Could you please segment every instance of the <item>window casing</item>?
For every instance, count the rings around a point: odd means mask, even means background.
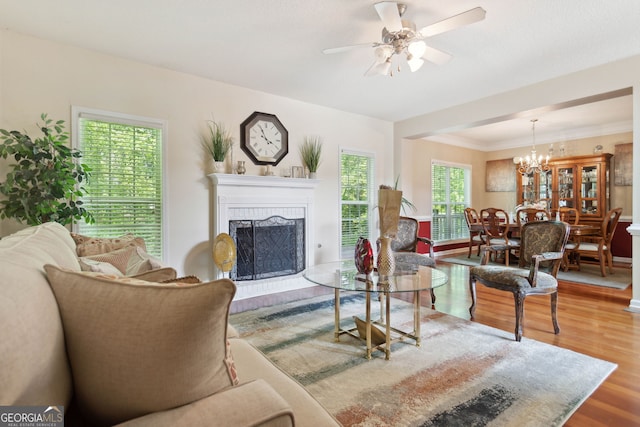
[[[462,239],[468,239],[469,233],[464,217],[464,209],[471,205],[470,194],[471,166],[432,161],[432,209],[431,238],[437,242]]]
[[[85,186],[88,193],[83,199],[84,205],[95,217],[95,224],[79,223],[75,229],[81,234],[97,237],[115,237],[130,233],[144,238],[148,253],[162,258],[166,255],[163,232],[164,209],[163,196],[163,177],[164,137],[166,133],[166,125],[164,121],[74,107],[72,113],[74,146],[82,151],[82,162],[90,167],[90,178]]]
[[[374,195],[373,186],[374,157],[372,153],[341,150],[340,167],[341,184],[340,188],[341,198],[341,224],[340,245],[342,258],[353,257],[355,246],[359,237],[362,236],[371,240],[374,221],[373,216]]]

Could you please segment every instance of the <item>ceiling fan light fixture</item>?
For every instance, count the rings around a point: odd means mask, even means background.
[[[377,47],[374,51],[375,59],[378,64],[381,64],[388,60],[392,55],[393,54],[393,50],[391,46],[390,46],[385,45]]]
[[[426,43],[421,40],[417,40],[419,41],[414,41],[409,44],[407,48],[408,52],[414,57],[419,58],[423,56],[426,50]]]
[[[376,66],[378,74],[383,75],[390,75],[391,65],[392,65],[390,59],[388,59],[377,67]]]
[[[412,73],[413,72],[418,71],[422,66],[424,64],[424,60],[421,58],[417,56],[412,56],[410,53],[407,57],[407,62]]]

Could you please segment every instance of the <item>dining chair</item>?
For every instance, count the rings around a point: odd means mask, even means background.
[[[483,237],[484,233],[478,212],[473,208],[465,208],[464,212],[465,220],[469,230],[469,241],[468,258],[470,258],[471,253],[474,246],[478,246],[477,254],[480,255],[481,246],[485,244]]]
[[[494,246],[499,245],[504,248],[505,265],[509,265],[510,252],[517,249],[520,245],[520,241],[509,238],[510,230],[509,214],[504,210],[499,208],[485,208],[480,211],[480,219],[483,229],[485,246]]]
[[[567,223],[576,225],[579,223],[580,217],[579,210],[575,208],[567,207],[559,207],[551,210],[551,217]]]
[[[394,257],[396,263],[425,266],[435,268],[435,261],[433,249],[434,244],[433,240],[419,235],[419,223],[415,218],[400,216],[398,224],[398,231],[395,238],[391,242],[391,247]],[[428,245],[429,254],[417,253],[419,241]],[[433,288],[430,293],[433,305],[435,303],[436,297]]]
[[[567,244],[568,257],[573,256],[579,270],[580,268],[580,259],[582,255],[599,260],[601,276],[606,277],[606,271],[605,264],[609,267],[609,274],[613,274],[613,265],[611,249],[611,242],[622,212],[622,208],[613,208],[606,213],[600,225],[600,234],[597,236],[587,236],[578,241]]]
[[[519,228],[525,223],[532,221],[550,220],[549,212],[543,209],[537,208],[521,208],[516,211],[516,222]]]
[[[504,246],[484,246],[481,265],[472,267],[469,274],[469,285],[472,301],[469,311],[473,321],[476,307],[476,281],[488,287],[511,292],[514,296],[515,310],[515,340],[520,342],[523,334],[524,300],[529,295],[550,295],[551,303],[551,314],[555,335],[560,331],[557,320],[557,281],[556,276],[561,263],[569,232],[569,225],[560,221],[534,221],[523,224],[521,231],[521,241],[518,267],[514,267],[495,265],[487,265],[491,252],[505,250]]]
[[[549,212],[544,209],[539,208],[527,207],[522,207],[517,210],[515,215],[517,228],[515,228],[516,232],[511,234],[510,237],[511,239],[520,242],[520,237],[519,235],[521,226],[528,222],[534,221],[549,220]]]

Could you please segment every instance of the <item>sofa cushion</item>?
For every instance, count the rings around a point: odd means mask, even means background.
[[[51,405],[68,406],[72,392],[71,374],[67,359],[63,331],[57,304],[47,280],[43,266],[48,263],[75,270],[80,269],[75,252],[75,245],[66,228],[57,223],[47,223],[36,227],[30,227],[4,237],[0,241],[0,405]]]
[[[230,303],[235,292],[235,284],[227,278],[205,283],[182,285],[152,283],[129,278],[114,278],[96,273],[70,271],[51,266],[44,266],[60,309],[74,383],[75,397],[79,411],[95,425],[110,425],[150,413],[169,409],[201,399],[234,384],[227,347],[226,328]]]
[[[143,248],[146,252],[146,246],[143,238],[137,237],[131,234],[129,234],[114,238],[102,238],[86,236],[75,233],[70,233],[76,244],[76,251],[78,256],[82,257],[95,255],[109,252],[129,246],[137,246]]]
[[[235,427],[242,426],[281,427],[290,427],[295,425],[292,411],[289,404],[264,380],[259,379],[228,389],[187,405],[166,411],[158,412],[120,424],[116,427],[161,427],[194,426]]]
[[[280,395],[288,402],[293,411],[296,427],[337,426],[341,426],[336,420],[303,386],[274,364],[262,353],[244,339],[229,339],[240,378],[243,383],[259,379],[263,379]]]

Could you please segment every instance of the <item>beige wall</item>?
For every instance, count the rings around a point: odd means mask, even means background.
[[[110,56],[2,30],[0,36],[0,128],[35,130],[34,125],[42,112],[47,112],[51,118],[65,120],[69,126],[71,105],[161,119],[168,121],[167,174],[167,255],[164,262],[177,268],[182,273],[209,277],[211,264],[209,244],[210,222],[210,184],[206,175],[211,171],[202,154],[199,137],[206,131],[206,120],[213,116],[233,131],[236,143],[233,154],[234,160],[247,159],[248,174],[258,175],[262,169],[251,164],[238,146],[240,123],[255,110],[276,114],[288,130],[290,137],[289,154],[275,170],[279,175],[284,167],[300,164],[298,147],[305,135],[320,135],[325,142],[323,160],[317,177],[322,181],[316,191],[315,233],[317,245],[315,262],[335,260],[338,256],[339,226],[339,147],[358,149],[374,153],[377,159],[376,178],[378,182],[393,182],[393,164],[381,159],[392,159],[393,128],[392,123],[309,104]],[[22,226],[6,220],[0,222],[0,237]],[[0,177],[6,170],[6,165],[0,164]]]
[[[479,208],[493,206],[512,211],[516,204],[516,192],[485,192],[486,161],[490,160],[509,159],[527,154],[528,147],[490,152],[485,152],[443,144],[422,139],[414,140],[405,139],[401,145],[402,176],[403,188],[408,188],[406,196],[410,198],[418,209],[417,216],[431,216],[431,181],[430,170],[432,160],[468,165],[472,166],[472,192],[471,196],[472,206]],[[632,142],[632,132],[601,137],[564,141],[566,156],[590,155],[596,145],[602,145],[605,153],[615,153],[615,145]],[[615,157],[611,165],[611,207],[623,207],[623,217],[632,218],[632,186],[613,186]],[[547,153],[551,144],[538,144],[538,153]],[[556,157],[561,140],[553,143]]]

